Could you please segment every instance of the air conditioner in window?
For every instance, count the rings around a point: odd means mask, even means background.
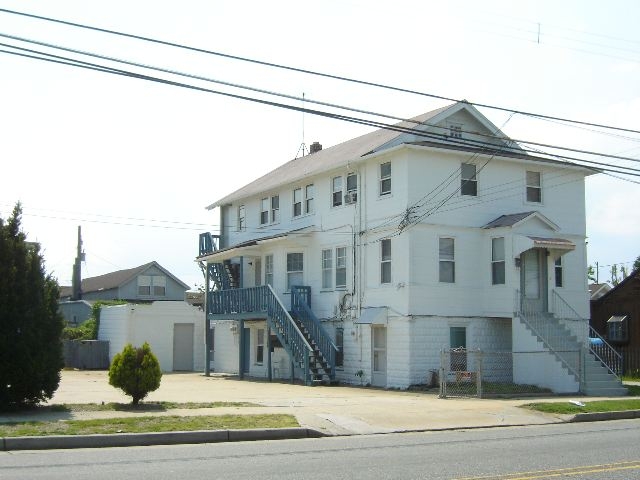
[[[357,201],[357,192],[349,192],[345,194],[344,199],[345,203],[348,204],[356,203]]]

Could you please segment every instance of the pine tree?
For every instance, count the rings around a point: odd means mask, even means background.
[[[56,280],[46,273],[39,245],[26,241],[26,235],[20,230],[22,208],[18,203],[6,223],[0,217],[0,410],[33,405],[50,398],[59,386],[60,372],[64,365],[62,353],[61,335],[64,321],[58,310],[59,287]]]
[[[112,361],[109,371],[109,384],[122,390],[126,395],[131,396],[133,405],[138,405],[140,400],[144,399],[150,391],[154,391],[159,388],[161,380],[162,374],[159,363],[156,357],[152,352],[149,345],[146,341],[142,347],[137,348],[129,344],[125,345],[123,351],[115,355]]]

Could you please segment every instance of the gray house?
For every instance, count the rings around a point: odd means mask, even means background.
[[[175,301],[184,301],[186,292],[190,287],[156,262],[154,261],[134,268],[117,271],[99,276],[86,278],[81,281],[81,300],[71,300],[73,292],[73,286],[63,286],[60,290],[60,310],[67,321],[72,324],[80,324],[90,316],[91,310],[91,302],[99,300],[124,300],[132,302]]]

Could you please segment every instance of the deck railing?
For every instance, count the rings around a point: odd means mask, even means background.
[[[310,357],[313,353],[313,350],[283,304],[270,285],[256,287],[214,291],[208,292],[207,313],[216,315],[233,314],[261,313],[266,315],[269,326],[276,334],[280,342],[291,357],[293,363],[303,369],[305,384],[311,384],[310,363]]]
[[[291,309],[298,319],[307,330],[330,367],[329,377],[333,380],[335,377],[335,368],[337,347],[319,320],[312,311],[310,307],[311,299],[311,291],[310,287],[300,286],[294,286],[291,290]]]

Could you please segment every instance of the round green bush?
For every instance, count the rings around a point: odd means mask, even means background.
[[[146,341],[142,347],[134,347],[130,344],[126,345],[121,353],[116,354],[112,361],[109,371],[109,384],[120,389],[127,395],[132,397],[132,403],[137,406],[140,400],[144,399],[148,393],[156,390],[160,385],[162,374],[158,360],[151,350],[149,345]]]

